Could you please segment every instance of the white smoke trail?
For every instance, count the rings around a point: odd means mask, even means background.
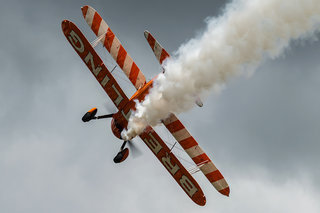
[[[319,30],[320,16],[320,0],[235,0],[227,6],[225,12],[221,17],[208,19],[206,31],[199,37],[191,40],[179,48],[175,57],[168,59],[165,64],[165,73],[158,76],[150,93],[143,102],[137,104],[137,109],[130,118],[128,126],[128,130],[122,133],[123,138],[131,138],[141,133],[147,125],[156,125],[159,121],[167,116],[170,112],[179,113],[188,110],[194,106],[195,96],[200,95],[212,88],[218,88],[225,83],[228,78],[247,70],[253,71],[265,58],[276,58],[288,47],[291,41],[297,39],[309,38]]]

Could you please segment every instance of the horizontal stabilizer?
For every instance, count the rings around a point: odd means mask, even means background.
[[[199,96],[196,96],[196,98],[195,103],[200,107],[204,106],[203,105],[203,103]]]

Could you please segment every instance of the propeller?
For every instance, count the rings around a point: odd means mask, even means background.
[[[142,153],[140,149],[138,149],[136,145],[131,140],[127,140],[129,141],[126,141],[130,150],[131,150],[132,154],[133,157],[136,158],[142,155]]]

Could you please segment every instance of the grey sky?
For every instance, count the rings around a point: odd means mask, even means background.
[[[144,154],[138,158],[130,158],[121,165],[115,165],[112,161],[121,144],[111,133],[109,120],[85,124],[81,123],[81,116],[91,107],[97,106],[101,114],[109,111],[105,106],[108,98],[64,37],[60,26],[63,19],[72,20],[91,41],[95,38],[83,19],[80,7],[86,4],[93,6],[108,23],[137,64],[150,80],[159,71],[159,67],[142,33],[147,28],[171,54],[184,42],[201,32],[205,27],[204,19],[209,16],[217,16],[223,11],[224,1],[146,1],[20,1],[3,1],[0,10],[0,60],[1,64],[0,91],[1,102],[0,121],[0,208],[3,213],[27,212],[164,212],[254,212],[319,212],[320,186],[318,182],[319,178],[320,99],[318,93],[320,89],[320,41],[295,42],[281,59],[268,60],[250,77],[234,77],[219,95],[211,93],[202,108],[196,108],[179,116],[185,125],[223,173],[231,188],[230,198],[221,197],[200,172],[195,175],[207,198],[206,207],[198,207],[188,198],[140,139],[134,139]],[[133,87],[119,78],[119,83],[125,88],[128,95],[133,95]],[[102,48],[97,48],[103,59],[109,60]]]

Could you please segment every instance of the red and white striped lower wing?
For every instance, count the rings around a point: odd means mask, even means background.
[[[144,35],[148,42],[156,57],[160,64],[162,64],[165,59],[169,57],[170,57],[169,53],[162,47],[158,41],[154,38],[150,32],[146,30],[145,32],[144,30]]]
[[[158,159],[164,166],[180,186],[193,201],[199,205],[203,206],[206,202],[206,200],[202,190],[196,181],[180,162],[163,141],[155,131],[149,126],[148,126],[143,133],[139,135],[140,137]]]
[[[186,152],[194,162],[199,168],[209,181],[220,193],[229,197],[230,189],[226,181],[223,176],[210,159],[191,135],[188,131],[174,114],[170,114],[168,118],[163,121],[163,123],[166,127],[172,134]]]
[[[120,87],[96,52],[82,33],[75,24],[65,19],[62,23],[62,29],[64,34],[71,45],[75,50],[89,69],[99,83],[119,110],[123,108],[129,101],[127,97]]]
[[[87,23],[95,34],[99,37],[102,36],[101,40],[100,40],[103,45],[108,51],[132,83],[135,87],[137,89],[141,88],[146,82],[145,76],[143,74],[130,56],[127,52],[123,47],[118,39],[111,30],[107,24],[101,17],[95,9],[89,6],[85,6],[81,8],[84,17]]]

